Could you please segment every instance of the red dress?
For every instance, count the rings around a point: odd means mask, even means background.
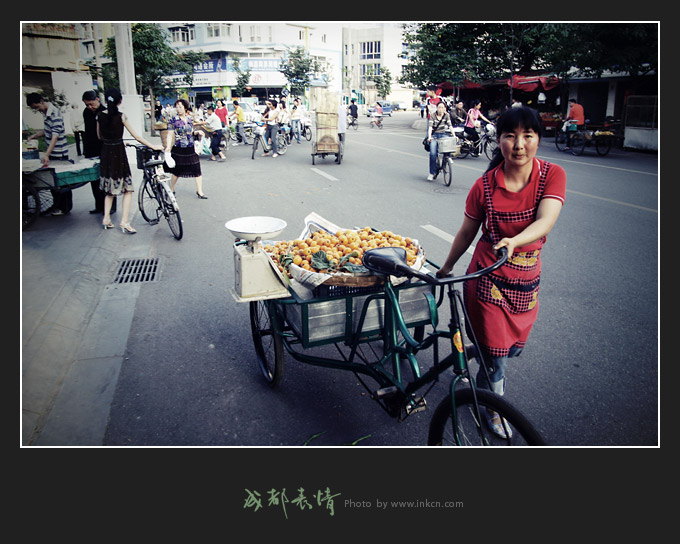
[[[525,246],[515,248],[513,255],[504,266],[492,273],[479,279],[466,282],[464,287],[465,303],[474,332],[482,347],[493,357],[507,356],[511,347],[523,348],[538,313],[538,297],[541,267],[540,252],[547,238],[543,238]],[[508,191],[505,187],[503,163],[477,180],[471,189],[466,201],[465,214],[473,220],[482,221],[482,236],[477,244],[468,269],[468,273],[490,266],[498,259],[492,246],[502,238],[515,236],[534,221],[540,201],[544,198],[554,198],[564,203],[566,188],[566,174],[560,166],[535,159],[534,166],[528,184],[519,192]]]

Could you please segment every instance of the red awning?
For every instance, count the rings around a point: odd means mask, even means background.
[[[454,88],[465,89],[481,89],[485,87],[482,84],[474,82],[468,80],[464,80],[460,83],[455,85],[450,81],[442,82],[436,86],[440,89],[445,96],[454,92]]]
[[[512,88],[513,88],[529,92],[533,91],[541,87],[545,90],[549,90],[559,85],[559,77],[552,75],[547,76],[515,76],[506,80],[507,85],[511,87],[511,78],[512,80]]]

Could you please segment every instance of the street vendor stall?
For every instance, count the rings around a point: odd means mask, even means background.
[[[77,162],[67,161],[52,162],[49,167],[44,168],[41,161],[35,157],[31,159],[22,159],[22,228],[26,229],[35,222],[41,213],[49,209],[53,203],[53,194],[69,191],[98,180],[100,176],[99,161],[94,159],[82,159]]]

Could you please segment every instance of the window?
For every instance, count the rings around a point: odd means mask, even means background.
[[[226,23],[206,23],[207,38],[228,37],[231,35],[231,25]]]
[[[195,32],[194,25],[185,25],[187,26],[170,28],[168,29],[171,35],[171,39],[173,43],[180,43],[187,44],[191,43],[195,41]]]
[[[375,41],[373,42],[360,42],[360,60],[381,59],[381,41]]]
[[[260,42],[261,40],[260,30],[260,26],[258,25],[251,25],[250,28],[250,41],[253,42]]]

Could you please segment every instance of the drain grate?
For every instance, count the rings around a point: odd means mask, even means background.
[[[122,261],[115,276],[114,283],[121,284],[147,282],[155,281],[157,279],[159,270],[159,258],[148,258],[146,259],[127,259]]]

